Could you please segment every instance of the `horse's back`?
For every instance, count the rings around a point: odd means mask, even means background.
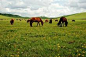
[[[63,22],[67,22],[67,19],[65,17],[61,17],[60,20]]]
[[[39,21],[40,23],[41,19],[40,17],[32,17],[31,20],[34,21]]]

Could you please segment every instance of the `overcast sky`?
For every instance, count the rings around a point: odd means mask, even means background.
[[[41,16],[52,17],[56,17],[66,15],[77,13],[84,12],[86,12],[86,0],[0,0],[0,13],[7,13],[14,14],[26,17]]]

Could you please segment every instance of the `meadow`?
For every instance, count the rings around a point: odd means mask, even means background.
[[[29,22],[28,24],[25,20],[19,21],[15,20],[14,25],[10,25],[10,19],[6,20],[0,20],[0,57],[86,57],[86,20],[77,20],[74,22],[73,22],[70,20],[68,20],[68,27],[58,27],[57,24],[59,22],[55,22],[54,19],[52,24],[46,23],[45,22],[43,26],[37,26],[39,27],[35,26],[38,24],[34,23],[33,22],[33,27],[30,27]]]

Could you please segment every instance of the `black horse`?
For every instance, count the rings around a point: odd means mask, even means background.
[[[49,23],[52,24],[52,19],[50,19]]]
[[[67,19],[65,17],[61,17],[59,21],[58,26],[62,27],[63,25],[64,27],[64,22],[66,27],[68,24]]]
[[[72,20],[72,22],[75,22],[75,20]]]

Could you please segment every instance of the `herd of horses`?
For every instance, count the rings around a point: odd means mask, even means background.
[[[37,27],[39,25],[40,27],[40,21],[41,23],[42,27],[44,23],[43,20],[39,17],[32,17],[32,18],[27,20],[27,23],[30,22],[30,26],[32,27],[33,22],[37,22]],[[67,28],[68,23],[67,18],[63,17],[61,17],[57,25],[60,27],[64,26],[64,24]],[[14,21],[14,19],[11,19],[10,22],[11,25],[13,25]],[[50,19],[49,23],[52,24],[52,19]],[[45,20],[45,22],[48,22],[48,20]],[[57,21],[59,20],[54,20]],[[71,20],[74,21],[76,20]]]

